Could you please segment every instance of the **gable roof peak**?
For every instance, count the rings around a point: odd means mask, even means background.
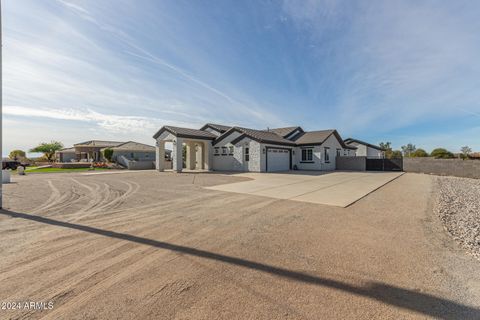
[[[223,133],[229,130],[233,126],[229,126],[220,124],[211,123],[207,123],[198,130],[200,130],[204,131],[205,129],[209,127],[221,133]]]
[[[387,151],[376,145],[371,144],[364,141],[353,138],[348,138],[343,141],[347,144],[354,143],[354,142],[360,144],[382,151]]]
[[[273,132],[284,138],[290,135],[297,130],[300,130],[300,132],[304,132],[304,130],[299,126],[289,126],[291,127],[272,128],[267,128],[266,132]]]

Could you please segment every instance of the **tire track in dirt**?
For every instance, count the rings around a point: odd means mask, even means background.
[[[28,263],[35,268],[39,266],[32,261],[36,259],[49,257],[52,258],[61,258],[62,256],[58,254],[64,251],[67,252],[71,251],[70,243],[57,246],[60,248],[52,247],[51,253],[46,255],[43,253],[33,256],[29,255],[30,259],[20,262],[14,267],[17,272],[20,272],[22,268],[19,268],[18,264]],[[54,243],[59,239],[59,235],[58,230],[49,240],[48,236],[55,230],[52,230],[47,233],[43,233],[39,239],[35,239],[35,244],[28,247],[34,253],[43,246],[45,241],[52,240],[51,242]],[[123,217],[121,218],[115,216],[113,221],[111,217],[103,219],[109,222],[98,228],[109,229],[113,229],[124,224],[129,225],[132,219],[130,219],[123,221]],[[80,250],[91,245],[87,243],[84,245],[79,245],[87,241],[78,242],[77,235],[71,235],[72,238],[71,242],[75,244],[76,249]],[[154,205],[143,206],[140,208],[144,209],[150,207],[151,210],[159,209],[157,205],[153,204]],[[9,272],[2,272],[0,275],[0,280],[5,278]],[[131,209],[117,210],[117,212],[126,211],[125,216],[128,216]],[[173,201],[172,206],[177,205],[179,201]],[[176,211],[172,210],[169,214],[173,214]],[[134,231],[133,229],[128,232]]]
[[[72,214],[72,215],[76,215],[80,212],[88,210],[102,200],[102,197],[100,191],[101,188],[99,184],[92,182],[93,186],[93,187],[83,183],[73,178],[71,178],[71,180],[89,191],[89,195],[85,197],[90,200],[82,207]]]
[[[41,211],[52,209],[58,210],[70,206],[75,203],[82,201],[85,198],[93,198],[84,207],[71,214],[65,215],[72,217],[65,220],[68,222],[76,222],[82,218],[109,206],[118,202],[123,201],[139,189],[140,185],[136,184],[137,189],[133,190],[132,184],[126,183],[128,187],[127,191],[122,196],[119,190],[119,193],[112,192],[111,187],[106,183],[104,183],[105,188],[103,191],[100,186],[96,184],[92,187],[78,181],[78,180],[71,178],[71,180],[91,192],[84,197],[82,197],[75,199],[68,193],[63,196],[58,197],[59,191],[50,181],[53,197],[55,201],[49,205],[40,207]],[[53,230],[41,234],[44,236],[50,232],[53,232]],[[112,197],[113,195],[113,199],[109,199]]]
[[[57,284],[50,287],[47,292],[42,292],[42,295],[52,296],[51,300],[59,296],[67,296],[83,287],[87,288],[74,296],[58,308],[62,308],[68,304],[68,309],[72,303],[76,306],[79,296],[86,301],[100,292],[122,281],[127,277],[150,265],[156,259],[171,252],[167,250],[158,250],[158,248],[146,247],[136,243],[126,243],[122,240],[116,247],[106,246],[101,254],[92,257],[83,263],[76,263],[67,268],[72,270],[69,274],[65,274],[65,270],[58,270],[64,277],[68,281],[56,280]],[[86,265],[95,260],[95,269],[86,268],[80,273],[74,270]],[[181,231],[162,241],[170,242],[184,235]],[[152,231],[149,225],[140,235],[146,237]],[[115,250],[121,252],[120,254],[114,254]],[[58,300],[54,303],[58,306]],[[103,275],[108,273],[108,277]],[[37,289],[41,291],[42,287]],[[51,316],[48,314],[47,319]],[[93,281],[93,285],[89,284]]]
[[[89,286],[89,282],[93,282],[92,288],[102,281],[96,278],[100,278],[104,279],[109,277],[102,277],[102,275],[111,269],[122,269],[122,263],[128,262],[129,259],[137,262],[136,255],[143,256],[145,251],[149,250],[149,248],[140,248],[131,244],[127,246],[134,247],[129,250],[121,253],[110,259],[101,259],[94,268],[88,268],[82,271],[74,273],[73,277],[67,279],[67,281],[56,281],[55,285],[49,286],[47,290],[43,288],[39,289],[43,296],[52,298],[44,299],[52,302],[55,297],[67,298],[72,293],[84,286]],[[28,318],[34,311],[22,315],[16,319]],[[115,276],[116,272],[109,272],[109,276]],[[58,305],[62,301],[54,300],[55,305]],[[75,264],[74,267],[78,268],[79,264]],[[104,255],[107,255],[113,251],[109,251]],[[128,245],[123,243],[123,247]],[[32,295],[38,291],[33,291]]]
[[[49,211],[53,210],[57,211],[66,208],[81,201],[86,197],[82,197],[78,192],[73,191],[75,187],[73,184],[70,188],[71,192],[67,192],[62,196],[60,196],[60,191],[53,184],[51,180],[48,180],[48,183],[52,191],[52,194],[49,199],[45,203],[41,205],[34,211],[31,213],[38,214],[45,211]],[[38,230],[38,226],[36,226],[27,231],[35,232],[35,238],[42,238],[49,234],[49,233],[53,231],[46,231]],[[91,191],[90,196],[94,196],[98,194],[98,188],[92,188],[85,184],[79,183],[80,186],[85,188],[90,191]],[[69,215],[62,212],[55,214],[50,214],[46,214],[41,216],[53,216],[57,215],[62,214],[69,216]],[[31,239],[27,240],[27,244],[32,245],[33,237]],[[23,228],[23,232],[27,232],[26,228]],[[53,202],[47,203],[53,198]],[[72,178],[72,180],[76,180]]]
[[[94,279],[99,275],[106,273],[110,274],[111,269],[121,269],[124,264],[130,259],[138,255],[142,256],[144,251],[150,248],[143,248],[135,244],[120,242],[117,246],[105,248],[102,253],[88,259],[83,259],[83,261],[77,261],[63,268],[56,269],[54,273],[48,275],[50,278],[55,279],[55,283],[51,285],[46,290],[42,283],[34,284],[27,289],[29,295],[34,296],[38,294],[49,297],[54,297],[59,295],[67,289],[67,291],[75,291],[84,286],[89,286],[88,282],[94,282],[93,286],[98,282]],[[59,273],[62,277],[57,277]],[[133,258],[135,262],[138,259]],[[23,294],[17,292],[15,294]],[[92,261],[94,265],[92,268]]]
[[[121,195],[117,197],[116,197],[111,201],[95,209],[97,210],[95,211],[102,210],[109,208],[114,208],[119,205],[120,205],[125,202],[128,198],[137,193],[140,188],[139,184],[135,182],[125,181],[119,181],[127,185],[127,190]]]
[[[43,203],[39,206],[30,211],[33,213],[35,213],[44,209],[49,206],[53,203],[56,203],[61,196],[60,192],[59,191],[53,184],[51,180],[47,180],[47,184],[50,188],[52,192],[51,193],[50,197]]]
[[[79,243],[76,236],[72,236],[70,242],[60,246],[61,250],[51,250],[51,254],[40,253],[35,257],[23,262],[17,264],[10,269],[4,270],[0,273],[0,281],[4,280],[30,270],[34,270],[50,263],[50,260],[63,259],[70,255],[75,254],[91,246],[91,243],[97,240],[94,238]],[[199,199],[206,199],[202,196],[191,199],[187,204],[183,199],[176,199],[166,208],[162,206],[163,209],[170,210],[170,206],[175,209],[161,215],[146,215],[143,220],[136,217],[129,217],[129,219],[124,221],[118,221],[117,217],[107,225],[103,225],[98,228],[107,229],[113,229],[112,225],[118,224],[119,222],[123,225],[130,225],[133,219],[137,223],[141,223],[142,227],[128,231],[132,234],[139,234],[144,232],[151,228],[155,228],[155,224],[151,223],[152,220],[158,224],[165,224],[177,218],[169,218],[178,213],[178,209],[182,210],[191,206],[191,202],[197,203]],[[151,207],[150,210],[143,210],[143,214],[156,210],[158,210],[158,205],[163,203],[158,203],[143,207]],[[38,246],[29,248],[34,252],[38,251],[36,249],[42,247],[44,242],[49,239],[42,238]],[[75,245],[76,251],[72,252],[71,245]],[[54,241],[58,234],[49,240]],[[63,252],[68,252],[65,254],[60,254]],[[181,206],[177,205],[182,202]]]
[[[44,319],[57,319],[66,316],[65,312],[71,312],[71,310],[86,304],[90,300],[116,284],[121,282],[125,279],[134,274],[147,267],[161,256],[170,253],[165,250],[157,250],[154,248],[145,248],[144,250],[140,250],[137,254],[127,257],[135,261],[122,267],[119,267],[117,272],[111,272],[107,277],[103,277],[102,279],[78,294],[45,316]]]
[[[140,189],[140,185],[137,183],[133,183],[126,181],[120,181],[127,185],[127,190],[124,192],[116,190],[112,190],[111,186],[106,183],[104,183],[105,188],[102,190],[92,190],[92,192],[95,192],[94,199],[90,205],[76,212],[72,219],[66,220],[69,222],[75,222],[87,216],[97,213],[101,212],[109,208],[114,208],[119,205],[123,203],[130,197],[136,193]]]
[[[69,190],[64,191],[63,195],[58,188],[56,188],[51,180],[49,180],[48,183],[52,191],[52,194],[48,200],[43,204],[31,211],[38,214],[41,211],[50,211],[54,210],[56,211],[61,210],[76,204],[84,200],[88,195],[76,191],[75,185],[71,185]],[[90,191],[91,191],[90,196],[94,196],[98,193],[87,185],[80,183],[71,177],[71,180],[76,182],[82,187]]]
[[[71,187],[70,185],[70,190],[66,190],[64,195],[58,202],[47,208],[44,208],[40,211],[44,211],[51,214],[46,215],[49,216],[63,215],[67,213],[60,212],[60,211],[70,207],[83,200],[83,194],[79,193],[76,189],[74,185],[72,185]]]
[[[208,198],[215,199],[215,194],[210,197],[199,196],[186,202],[182,198],[169,201],[163,201],[144,206],[115,210],[108,213],[115,214],[113,222],[111,216],[104,219],[96,220],[95,223],[105,221],[109,222],[101,227],[104,228],[108,225],[117,227],[131,224],[132,220],[146,224],[150,225],[152,221],[158,223],[165,223],[172,220],[167,217],[177,214],[178,204],[182,203],[180,209],[186,209],[195,207],[200,199],[208,200]],[[7,270],[7,272],[2,272],[0,279],[5,279],[10,277],[42,266],[50,262],[43,260],[47,258],[52,259],[60,259],[72,254],[67,243],[60,251],[55,250],[50,254],[41,254],[37,258],[27,259],[30,261],[23,261],[24,268],[15,265],[15,270]],[[80,251],[90,246],[92,241],[82,241],[80,246],[76,237],[72,237],[71,242],[75,243],[76,248],[75,252]],[[160,215],[145,215],[146,213],[159,210],[159,207],[166,212]],[[38,245],[34,247],[41,248],[41,243],[45,241],[45,234],[41,242],[37,240]],[[133,193],[131,187],[124,197],[126,198]],[[90,189],[93,193],[99,189],[90,187]],[[124,212],[121,217],[114,213]],[[132,211],[139,212],[134,216],[132,216]],[[125,216],[128,216],[128,220],[122,221]],[[35,248],[31,246],[32,252],[36,252]],[[170,207],[176,207],[176,209],[170,211]],[[136,184],[136,191],[140,187]],[[68,252],[62,256],[61,252]]]

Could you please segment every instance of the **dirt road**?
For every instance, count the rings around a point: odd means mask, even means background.
[[[460,250],[445,232],[431,209],[432,178],[425,175],[406,174],[347,208],[343,208],[204,189],[203,187],[243,180],[234,176],[214,174],[185,174],[150,172],[96,175],[68,174],[41,174],[14,178],[14,184],[4,186],[4,209],[0,215],[0,302],[51,301],[54,307],[48,310],[0,310],[0,319],[310,319],[480,319],[480,263]]]

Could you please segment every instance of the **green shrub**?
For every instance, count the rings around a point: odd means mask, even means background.
[[[389,155],[388,153],[386,157],[390,159],[395,159],[402,158],[403,156],[402,152],[399,150],[393,150]]]
[[[50,162],[54,160],[55,152],[62,149],[64,145],[60,142],[56,141],[52,141],[49,143],[41,143],[37,146],[34,148],[30,149],[30,152],[36,152],[43,153],[45,158]]]
[[[413,157],[428,157],[429,155],[424,149],[418,148],[420,149],[416,149],[411,155]]]
[[[443,159],[454,158],[454,154],[444,148],[436,148],[431,152],[431,156],[439,159]]]
[[[19,160],[24,159],[26,158],[26,154],[25,151],[21,150],[14,150],[10,152],[9,157],[10,159],[15,160]]]
[[[110,162],[111,162],[113,154],[113,149],[108,148],[103,151],[104,158],[108,160]]]

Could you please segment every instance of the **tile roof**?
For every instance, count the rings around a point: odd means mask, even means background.
[[[354,147],[346,145],[338,133],[336,129],[330,129],[328,130],[324,130],[305,132],[301,134],[294,140],[297,145],[306,145],[321,144],[327,140],[332,134],[336,136],[337,140],[339,141],[343,148],[352,149],[357,149]]]
[[[124,143],[125,142],[112,141],[92,140],[84,142],[75,144],[73,145],[76,147],[83,147],[81,146],[90,147],[111,147],[119,145]]]
[[[148,152],[155,151],[155,147],[153,146],[148,145],[132,141],[128,141],[120,145],[110,148],[113,150],[119,151],[123,150],[128,151],[141,151]]]
[[[320,144],[324,142],[335,130],[331,129],[333,130],[325,130],[315,131],[305,132],[301,134],[295,139],[295,143],[300,144]]]
[[[355,147],[346,145],[336,130],[322,130],[318,131],[304,132],[302,128],[298,126],[260,130],[236,126],[232,127],[208,123],[199,130],[195,129],[167,126],[162,127],[154,136],[156,140],[165,130],[179,137],[205,139],[214,140],[213,145],[222,140],[233,132],[238,132],[242,134],[231,142],[236,143],[245,137],[249,137],[253,140],[264,143],[293,146],[300,145],[305,145],[322,144],[332,133],[338,140],[343,148],[352,149],[356,149]],[[207,126],[223,132],[219,137],[214,134],[204,130]],[[284,138],[299,128],[301,133],[295,136],[293,141]]]
[[[385,151],[385,150],[378,146],[356,139],[350,138],[347,139],[344,140],[344,141],[347,145],[352,143],[355,142],[359,144],[361,144],[381,151]]]
[[[241,136],[233,141],[241,139],[240,137],[247,136],[257,141],[265,143],[281,144],[288,145],[295,145],[295,143],[291,141],[284,138],[272,131],[261,130],[257,130],[248,128],[238,127],[234,127],[231,129],[241,132],[243,136]]]
[[[212,140],[218,137],[214,134],[206,131],[195,129],[186,128],[170,126],[163,126],[153,137],[155,140],[159,136],[165,131],[167,131],[178,137],[191,138],[208,139]]]
[[[218,124],[208,123],[201,128],[199,129],[202,130],[202,131],[208,127],[210,127],[220,132],[221,133],[223,133],[227,131],[231,128],[233,127],[229,126],[223,125]]]
[[[298,129],[300,129],[303,131],[300,126],[294,126],[292,127],[276,128],[265,130],[267,131],[271,131],[281,136],[281,137],[285,137],[292,133],[293,132]]]
[[[69,148],[65,148],[57,151],[55,152],[64,153],[73,153],[75,152],[75,148],[73,147]]]

